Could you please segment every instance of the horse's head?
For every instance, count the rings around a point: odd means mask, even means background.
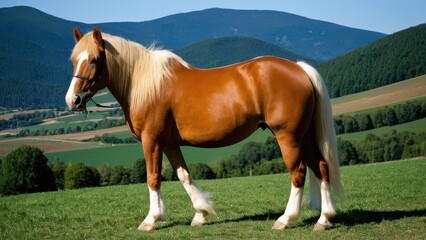
[[[78,27],[75,27],[74,31],[74,35],[76,43],[71,56],[71,60],[74,66],[72,80],[65,98],[67,104],[72,111],[82,111],[86,110],[86,104],[94,95],[98,91],[106,87],[107,86],[108,78],[106,63],[105,44],[99,29],[95,27],[92,33],[89,33],[84,36]]]

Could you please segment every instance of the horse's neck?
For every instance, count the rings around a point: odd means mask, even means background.
[[[107,87],[110,92],[114,97],[123,109],[123,110],[129,108],[129,96],[130,94],[129,89],[121,90],[115,85],[114,85],[113,81],[116,81],[121,80],[119,79],[115,79],[112,81],[110,81],[110,83]],[[122,79],[123,80],[130,81],[130,79]]]

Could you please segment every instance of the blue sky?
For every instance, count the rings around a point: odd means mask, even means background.
[[[52,0],[0,0],[0,7],[7,7],[21,5],[31,6],[50,14],[62,18],[87,23],[116,22],[130,21],[137,22],[155,19],[169,15],[205,9],[215,7],[237,9],[275,10],[287,12],[311,18],[335,23],[346,26],[390,34],[400,30],[426,22],[426,0],[420,0],[335,0],[216,0],[151,0],[147,1],[139,0],[74,0],[70,1]]]

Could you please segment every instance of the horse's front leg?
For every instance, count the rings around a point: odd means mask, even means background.
[[[194,208],[196,212],[194,217],[191,223],[191,226],[199,226],[205,224],[206,222],[205,216],[209,214],[215,214],[209,194],[202,191],[197,186],[193,181],[191,177],[187,166],[185,162],[182,154],[180,149],[177,145],[176,147],[168,147],[164,149],[164,151],[176,173],[180,181],[184,187],[192,202]]]
[[[161,185],[162,156],[162,149],[160,145],[153,140],[148,137],[144,137],[142,144],[146,161],[147,177],[147,181],[149,190],[150,200],[150,207],[149,212],[145,219],[140,225],[138,229],[142,231],[151,231],[155,229],[155,222],[159,220],[165,220],[165,206],[162,198],[160,189]]]

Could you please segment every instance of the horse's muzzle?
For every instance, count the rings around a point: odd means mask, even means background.
[[[85,111],[86,109],[86,103],[90,100],[93,95],[91,91],[85,92],[80,91],[76,93],[73,99],[72,104],[73,105],[71,109],[73,111]]]

